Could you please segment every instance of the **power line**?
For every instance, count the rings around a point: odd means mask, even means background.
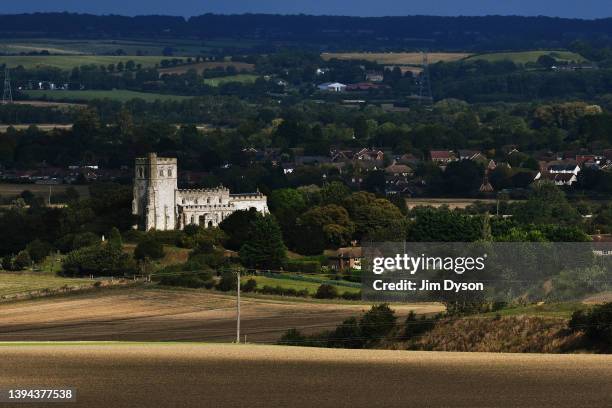
[[[4,85],[2,100],[2,104],[8,104],[13,102],[12,90],[10,80],[10,74],[8,66],[6,68],[5,66]]]

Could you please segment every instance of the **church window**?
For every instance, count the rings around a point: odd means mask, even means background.
[[[164,171],[162,168],[159,172],[159,176],[162,177],[164,176]]]
[[[141,166],[139,169],[139,177],[141,177],[142,179],[143,175],[143,169]]]
[[[168,169],[167,173],[168,177],[172,177],[172,169]]]
[[[207,204],[210,204],[210,198],[207,198]]]

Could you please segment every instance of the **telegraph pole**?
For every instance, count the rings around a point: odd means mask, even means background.
[[[240,279],[240,270],[238,269],[236,270],[237,280],[237,315],[236,336],[236,343],[240,345],[240,317],[241,319],[240,312],[240,295],[241,287],[240,289],[241,284]]]
[[[2,103],[5,104],[12,103],[13,101],[12,91],[10,81],[10,75],[8,66],[6,66],[5,69],[4,82],[4,86],[2,98]]]

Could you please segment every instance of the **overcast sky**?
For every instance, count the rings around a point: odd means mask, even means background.
[[[542,15],[579,18],[598,18],[612,16],[612,0],[420,0],[194,0],[14,0],[0,0],[0,14],[23,12],[48,11],[67,11],[100,14],[142,15],[149,14],[159,14],[189,16],[203,14],[207,12],[230,14],[251,12],[289,14],[303,13],[308,14],[324,14],[366,16],[426,14],[431,15],[485,15],[490,14],[513,15]]]

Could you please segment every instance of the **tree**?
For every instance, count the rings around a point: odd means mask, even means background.
[[[345,208],[333,204],[315,207],[300,216],[296,224],[296,236],[301,238],[295,242],[298,252],[306,254],[317,254],[322,252],[326,248],[337,248],[348,243],[351,237],[353,230],[353,225]]]
[[[259,215],[256,219],[250,223],[245,244],[240,248],[240,257],[243,264],[250,268],[279,269],[281,268],[286,258],[286,248],[283,242],[281,230],[275,218],[271,215],[263,216]]]
[[[543,182],[535,185],[527,201],[517,206],[514,216],[519,223],[530,224],[528,223],[541,224],[574,224],[580,221],[580,216],[577,211],[567,200],[564,192],[552,183]]]
[[[50,253],[53,248],[48,242],[44,242],[39,239],[36,239],[28,244],[26,249],[31,258],[35,262],[40,262]]]
[[[228,238],[225,244],[228,249],[237,250],[241,248],[246,243],[251,224],[257,219],[259,215],[256,210],[252,209],[248,211],[236,211],[231,214],[220,223],[219,227],[226,233]]]
[[[420,242],[472,242],[482,238],[482,224],[478,217],[474,217],[444,208],[437,209],[428,207],[421,207],[413,210],[412,218],[415,219],[408,225],[407,238],[409,241]]]
[[[29,253],[25,250],[19,252],[13,261],[13,265],[14,269],[18,270],[22,270],[27,268],[31,266],[32,262]]]
[[[151,259],[154,260],[163,258],[165,254],[163,246],[155,237],[151,236],[147,236],[138,243],[135,249],[134,254],[134,258],[137,260]]]
[[[332,285],[326,284],[321,284],[318,288],[316,294],[315,293],[315,298],[320,299],[332,299],[338,297],[338,292],[336,287]]]
[[[62,274],[70,276],[85,276],[89,275],[100,276],[116,276],[135,272],[135,264],[130,256],[122,251],[123,250],[107,243],[103,243],[81,248],[68,253],[64,259],[62,265]]]

